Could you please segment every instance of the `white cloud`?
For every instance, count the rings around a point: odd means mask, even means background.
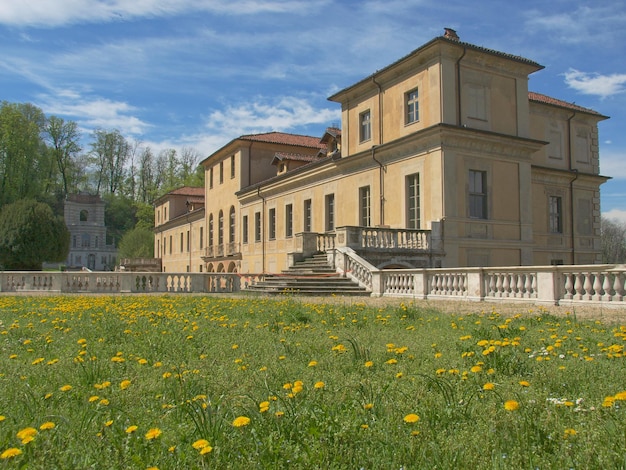
[[[565,78],[565,83],[570,87],[584,94],[597,95],[603,98],[613,95],[626,92],[626,74],[616,74],[604,75],[596,73],[592,73],[582,72],[571,68],[564,74]]]
[[[227,134],[232,138],[240,135],[272,131],[289,131],[301,126],[314,124],[321,125],[340,120],[341,114],[339,109],[315,109],[306,99],[293,97],[279,97],[275,103],[259,97],[256,102],[239,104],[232,106],[228,106],[223,110],[213,112],[208,119],[207,128]]]
[[[32,1],[4,1],[0,3],[0,23],[19,26],[38,26],[51,27],[77,23],[90,23],[120,21],[144,17],[163,17],[197,11],[204,11],[227,15],[252,15],[262,13],[281,13],[286,12],[303,14],[311,8],[317,8],[321,6],[319,1],[313,2],[302,0],[281,1],[277,0],[117,0],[104,1],[98,0],[34,0]]]
[[[54,95],[44,95],[40,97],[42,102],[38,104],[46,114],[62,116],[76,121],[83,130],[88,131],[96,129],[103,129],[108,130],[117,129],[124,135],[141,135],[151,126],[134,115],[138,110],[127,103],[99,97],[85,97],[75,91],[69,90],[62,90]]]
[[[626,224],[626,210],[616,209],[612,209],[612,210],[605,212],[602,213],[602,217],[607,219],[614,220],[620,223]]]

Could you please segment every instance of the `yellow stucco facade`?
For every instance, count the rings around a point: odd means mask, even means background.
[[[334,233],[342,227],[373,227],[427,231],[435,230],[442,243],[436,257],[429,258],[432,266],[490,266],[600,263],[600,185],[607,179],[599,174],[598,122],[607,118],[594,111],[528,91],[528,76],[544,67],[527,59],[461,42],[453,31],[447,30],[444,36],[436,38],[391,65],[328,98],[342,106],[341,129],[330,128],[321,138],[274,133],[238,137],[203,161],[206,178],[204,216],[191,223],[178,216],[181,227],[172,227],[174,238],[181,233],[183,221],[199,232],[204,223],[204,250],[192,251],[190,261],[161,250],[163,266],[247,273],[280,272],[289,266],[290,254],[302,252],[302,233]],[[176,202],[164,197],[155,207],[157,227],[166,209],[172,215]]]

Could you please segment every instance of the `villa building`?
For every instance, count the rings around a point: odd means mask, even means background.
[[[600,186],[609,178],[599,175],[598,123],[608,117],[589,109],[527,90],[529,75],[544,68],[532,60],[462,42],[454,31],[447,28],[444,36],[437,37],[397,61],[328,98],[342,106],[341,128],[331,126],[321,138],[275,132],[238,137],[202,161],[206,177],[205,188],[179,188],[155,202],[155,252],[165,271],[222,271],[246,273],[277,273],[287,268],[295,259],[320,249],[319,240],[332,236],[334,245],[351,247],[376,267],[441,267],[587,264],[600,263]],[[319,243],[311,249],[312,236]]]
[[[85,268],[98,271],[107,271],[115,269],[117,251],[113,243],[107,243],[107,230],[105,224],[105,203],[98,195],[75,194],[67,196],[64,205],[64,219],[70,233],[70,250],[66,262],[67,268]]]

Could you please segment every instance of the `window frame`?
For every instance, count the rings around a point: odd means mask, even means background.
[[[359,142],[362,143],[372,140],[371,112],[369,108],[368,110],[364,111],[359,114]]]
[[[420,176],[419,172],[411,174],[405,176],[405,186],[406,208],[406,224],[407,228],[417,230],[421,229],[421,197]]]
[[[303,203],[303,232],[312,232],[312,199],[306,199]]]
[[[419,88],[417,87],[405,93],[405,125],[413,124],[414,123],[419,122]]]
[[[255,243],[261,242],[262,237],[261,218],[261,213],[262,212],[258,211],[254,213],[255,217]]]
[[[359,188],[359,222],[360,226],[367,227],[371,227],[371,187],[368,185]]]
[[[325,194],[325,229],[327,232],[335,230],[335,193]]]
[[[285,238],[293,238],[293,204],[285,204]]]
[[[276,238],[276,208],[274,207],[268,209],[268,240],[275,240]]]
[[[468,216],[473,219],[488,220],[488,193],[487,172],[483,170],[478,170],[470,169],[468,175]]]
[[[548,227],[549,233],[554,234],[563,234],[563,202],[561,196],[553,195],[548,195]]]

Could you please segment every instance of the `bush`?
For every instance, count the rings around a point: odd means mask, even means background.
[[[70,234],[62,218],[55,215],[48,205],[27,198],[5,206],[0,211],[0,264],[6,270],[41,270],[42,262],[60,262],[65,260],[69,251]]]

